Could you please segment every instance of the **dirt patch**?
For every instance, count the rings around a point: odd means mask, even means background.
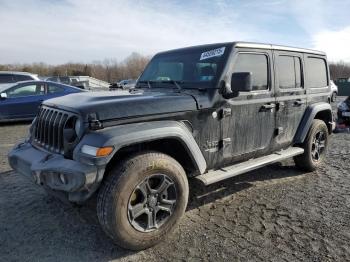
[[[326,164],[316,172],[306,173],[297,170],[291,161],[273,165],[208,187],[204,187],[192,181],[188,209],[178,229],[165,241],[156,247],[140,252],[130,252],[117,247],[103,233],[97,221],[93,203],[80,207],[74,207],[60,202],[23,177],[11,171],[7,163],[6,155],[11,146],[27,134],[28,124],[0,126],[0,261],[133,261],[208,260],[220,261],[224,260],[287,261],[350,261],[350,134],[337,134],[332,136]]]

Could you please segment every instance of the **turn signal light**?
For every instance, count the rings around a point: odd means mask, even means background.
[[[81,149],[81,151],[82,153],[97,157],[102,157],[107,156],[112,153],[113,149],[114,149],[113,146],[102,147],[100,148],[87,145],[83,145]]]
[[[111,152],[112,154],[113,148],[114,147],[101,147],[103,148],[98,148],[97,152],[96,150],[96,155],[97,157],[101,157],[109,155]]]

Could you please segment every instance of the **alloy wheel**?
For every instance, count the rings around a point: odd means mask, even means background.
[[[143,232],[150,232],[155,230],[162,226],[171,216],[175,208],[177,197],[176,187],[174,181],[168,176],[164,174],[153,174],[145,179],[139,184],[135,188],[129,199],[128,206],[128,219],[131,225],[137,230]]]

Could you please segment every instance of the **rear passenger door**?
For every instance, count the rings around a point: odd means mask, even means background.
[[[294,52],[274,51],[274,62],[276,75],[275,79],[276,93],[276,129],[275,150],[289,146],[292,142],[297,129],[305,111],[307,101],[306,98],[306,93],[303,74],[304,69],[303,54]]]

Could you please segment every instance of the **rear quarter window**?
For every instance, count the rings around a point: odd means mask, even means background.
[[[64,92],[64,88],[54,85],[50,84],[48,86],[48,92],[49,94],[58,93]]]
[[[313,88],[318,88],[327,87],[328,85],[328,80],[327,65],[325,59],[321,58],[312,57],[308,57],[306,60],[306,77],[308,85],[308,87]]]

